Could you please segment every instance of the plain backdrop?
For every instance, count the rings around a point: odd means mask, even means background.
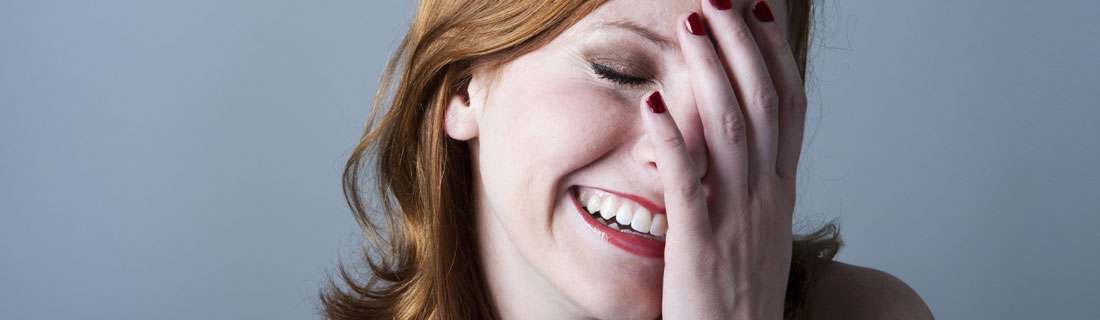
[[[349,257],[361,238],[341,196],[339,177],[342,164],[360,134],[381,69],[408,24],[416,2],[239,0],[143,1],[138,0],[0,1],[0,319],[316,319],[318,291],[339,257]],[[1100,4],[1094,1],[928,1],[826,0],[821,12],[810,83],[811,99],[798,218],[804,229],[838,218],[846,244],[838,260],[888,271],[912,285],[940,319],[1099,319],[1100,221],[1097,164],[1100,153],[1099,62]]]

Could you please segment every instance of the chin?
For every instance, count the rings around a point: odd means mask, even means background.
[[[661,295],[660,280],[656,281],[656,286],[646,283],[639,283],[635,280],[629,279],[616,279],[609,281],[603,281],[592,284],[593,288],[587,291],[592,293],[583,304],[590,314],[599,319],[654,319],[660,314],[661,306]]]

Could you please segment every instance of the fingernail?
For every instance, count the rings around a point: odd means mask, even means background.
[[[716,9],[721,10],[727,10],[732,8],[732,4],[730,0],[710,0],[710,2]]]
[[[662,98],[659,92],[655,91],[647,98],[646,102],[651,111],[656,114],[661,114],[665,112],[666,108]]]
[[[753,7],[752,11],[759,21],[764,22],[770,22],[774,21],[774,17],[770,8],[765,1],[760,1]]]
[[[707,34],[700,19],[697,13],[692,13],[685,22],[685,25],[687,29],[691,34],[701,36]]]

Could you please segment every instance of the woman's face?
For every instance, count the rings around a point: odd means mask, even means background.
[[[687,143],[701,178],[708,167],[705,144],[688,74],[675,33],[683,24],[681,17],[701,10],[699,0],[657,1],[613,0],[598,8],[547,45],[514,60],[493,73],[475,73],[469,87],[470,103],[451,102],[446,129],[453,138],[469,141],[475,165],[475,190],[478,214],[477,230],[484,272],[497,305],[507,317],[531,314],[612,318],[654,318],[660,311],[663,262],[663,245],[657,220],[662,219],[663,192],[639,110],[644,94],[660,90]],[[590,215],[577,199],[580,192],[599,194],[598,213]],[[611,220],[621,229],[627,224],[638,230],[652,229],[641,236],[611,229]],[[734,1],[734,11],[741,14],[750,1]],[[786,2],[772,1],[774,12],[786,12]],[[649,219],[643,218],[638,207],[647,208]],[[617,216],[600,221],[611,210]],[[785,27],[785,15],[776,17]]]

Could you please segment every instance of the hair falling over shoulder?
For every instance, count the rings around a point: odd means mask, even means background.
[[[354,265],[339,264],[339,278],[330,278],[320,292],[321,313],[325,319],[489,319],[498,317],[479,270],[471,194],[472,168],[466,143],[448,138],[443,128],[445,106],[451,96],[463,88],[473,68],[500,66],[549,42],[604,2],[580,0],[422,0],[409,30],[384,72],[362,137],[346,163],[342,183],[346,201],[368,242]],[[842,245],[836,224],[828,224],[813,233],[795,237],[786,301],[785,319],[804,319],[813,279],[833,258]],[[789,0],[790,42],[804,76],[805,72],[813,12],[812,0]],[[378,199],[379,213],[368,209],[367,199]],[[376,189],[369,191],[360,188],[372,184]]]

